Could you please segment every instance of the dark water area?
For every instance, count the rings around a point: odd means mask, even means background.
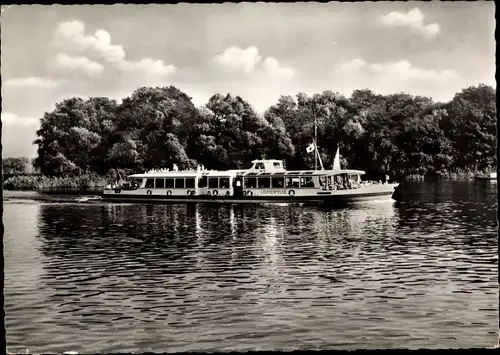
[[[498,342],[498,279],[497,184],[489,182],[442,182],[402,184],[398,202],[373,202],[342,209],[298,205],[116,204],[77,197],[62,198],[58,201],[37,201],[28,193],[4,192],[5,327],[8,352],[59,353],[74,351],[81,353],[323,349],[428,348],[463,348],[492,346]]]

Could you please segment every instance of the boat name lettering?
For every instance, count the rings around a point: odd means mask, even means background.
[[[278,190],[261,190],[261,193],[264,195],[286,195],[287,193],[285,189],[280,189]]]

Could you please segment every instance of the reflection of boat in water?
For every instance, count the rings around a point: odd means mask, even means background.
[[[183,171],[173,170],[154,171],[129,176],[127,181],[106,188],[102,196],[104,200],[109,201],[177,202],[215,202],[238,203],[282,202],[348,203],[369,200],[391,199],[398,183],[385,183],[360,180],[365,171],[344,169],[289,171],[285,169],[282,160],[254,160],[251,168],[246,170],[209,171],[202,169]]]
[[[497,179],[497,174],[496,172],[492,172],[488,174],[477,175],[473,178],[476,180],[483,180],[496,181]]]

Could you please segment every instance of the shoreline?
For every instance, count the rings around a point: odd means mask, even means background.
[[[37,193],[44,195],[76,195],[74,196],[83,195],[101,195],[105,189],[105,186],[87,187],[82,188],[80,187],[45,187],[41,188],[19,187],[18,188],[12,187],[7,187],[3,186],[4,191],[16,192]],[[406,179],[401,181],[400,184],[432,182],[446,181],[457,182],[479,182],[483,183],[488,182],[496,182],[496,179],[479,179],[464,177],[454,178],[441,177],[437,178],[417,179]]]

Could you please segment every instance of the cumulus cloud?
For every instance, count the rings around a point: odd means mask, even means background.
[[[432,23],[424,24],[424,14],[418,8],[414,8],[406,13],[396,12],[391,12],[383,16],[381,16],[380,21],[386,25],[390,26],[401,27],[407,27],[412,29],[428,37],[434,37],[438,34],[440,30],[440,26],[436,23]]]
[[[9,112],[2,112],[1,114],[2,124],[11,126],[15,125],[20,126],[30,126],[39,124],[39,119],[31,117],[21,117],[16,115],[16,114]]]
[[[214,62],[223,67],[235,71],[242,71],[248,74],[253,72],[259,68],[261,68],[269,77],[290,79],[296,74],[291,68],[283,67],[276,58],[270,56],[263,59],[259,52],[258,48],[254,46],[250,46],[245,49],[235,46],[231,46],[213,58]]]
[[[52,88],[57,86],[61,84],[61,80],[57,80],[47,77],[41,77],[31,76],[33,77],[14,78],[5,80],[4,84],[7,86],[16,87],[33,87],[48,88]]]
[[[396,62],[391,62],[383,64],[379,63],[368,63],[360,58],[356,58],[348,62],[343,63],[340,67],[341,70],[350,74],[364,72],[370,75],[375,75],[387,78],[397,78],[404,79],[406,78],[418,80],[444,81],[456,78],[457,74],[451,70],[447,70],[439,71],[422,69],[411,65],[411,63],[405,60],[401,60]]]
[[[154,60],[147,58],[136,61],[124,61],[119,64],[120,69],[125,72],[138,71],[146,72],[151,74],[162,75],[167,75],[176,72],[176,67],[172,65],[167,65],[161,60]]]
[[[95,52],[105,59],[109,63],[113,65],[120,70],[128,72],[136,71],[154,75],[163,75],[170,74],[176,71],[175,65],[167,65],[161,60],[154,60],[149,58],[145,58],[138,61],[130,61],[126,59],[126,53],[124,49],[121,45],[111,44],[111,35],[106,31],[101,29],[96,31],[93,35],[85,35],[85,26],[82,22],[76,21],[68,21],[60,24],[56,30],[56,40],[65,44],[69,43],[73,45],[76,49],[83,50],[89,49]]]
[[[1,112],[2,128],[2,142],[3,150],[2,154],[4,158],[11,157],[18,157],[22,156],[31,157],[36,157],[36,147],[32,143],[36,138],[36,131],[39,127],[40,123],[39,119],[31,117],[22,117],[10,112]]]
[[[81,71],[89,75],[94,75],[102,73],[104,69],[103,65],[97,62],[93,61],[86,57],[82,56],[71,56],[64,53],[60,53],[55,56],[54,60],[54,64],[59,68],[66,69],[73,71]]]
[[[253,71],[257,65],[262,59],[258,52],[258,50],[255,46],[251,46],[245,49],[240,48],[236,46],[231,46],[222,53],[215,56],[213,60],[220,65],[228,68],[234,70],[242,70],[246,73],[249,73]]]
[[[448,100],[461,87],[460,76],[454,71],[445,69],[441,71],[416,67],[406,60],[384,63],[369,63],[360,58],[356,58],[350,61],[345,62],[338,67],[336,71],[337,82],[347,90],[351,90],[362,88],[369,88],[382,94],[389,94],[403,91],[415,95],[426,95],[438,100]]]
[[[278,60],[272,57],[268,57],[263,61],[263,66],[265,71],[270,77],[274,77],[290,79],[294,77],[295,73],[291,68],[283,67],[280,66]]]

